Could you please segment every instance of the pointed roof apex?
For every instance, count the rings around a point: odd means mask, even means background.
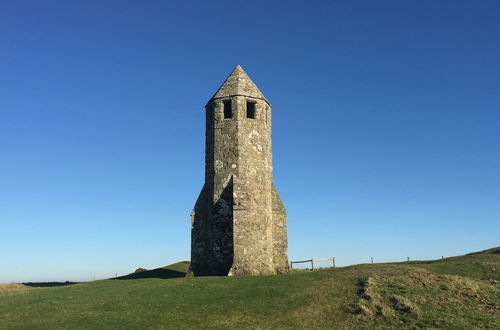
[[[249,77],[240,65],[237,65],[228,77],[209,102],[215,99],[223,98],[237,95],[246,96],[254,98],[261,99],[265,101],[269,104],[267,100],[254,83]]]

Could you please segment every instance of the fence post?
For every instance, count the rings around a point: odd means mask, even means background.
[[[311,269],[313,272],[314,268],[314,262],[312,258],[311,260]]]
[[[333,268],[335,268],[335,257],[333,257],[332,260]]]
[[[294,262],[290,261],[290,269],[293,269],[293,263]]]
[[[373,257],[371,257],[371,262],[373,265]]]

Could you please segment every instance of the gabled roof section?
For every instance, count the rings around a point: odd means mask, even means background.
[[[209,101],[216,99],[239,95],[246,96],[254,98],[261,99],[265,101],[269,104],[267,100],[254,83],[249,77],[240,65],[237,65],[222,85],[215,94]]]

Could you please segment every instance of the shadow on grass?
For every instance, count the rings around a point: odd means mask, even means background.
[[[154,278],[165,279],[174,278],[185,277],[186,273],[164,268],[159,268],[157,269],[151,270],[134,273],[127,275],[119,277],[112,279],[120,280],[137,279],[150,278]]]
[[[24,285],[32,287],[51,287],[64,286],[76,284],[81,283],[79,282],[71,282],[67,281],[65,282],[31,282],[21,283]]]

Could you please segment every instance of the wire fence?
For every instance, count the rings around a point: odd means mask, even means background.
[[[290,269],[294,269],[294,264],[295,265],[299,264],[303,264],[305,263],[310,265],[310,268],[304,268],[312,271],[316,269],[327,268],[335,268],[336,264],[335,257],[331,257],[333,258],[326,258],[310,259],[306,260],[290,261]],[[328,267],[318,267],[318,263],[321,263],[328,262]],[[405,261],[410,263],[411,259],[408,255],[407,256]],[[373,257],[370,257],[370,263],[375,263]],[[441,259],[445,259],[446,257],[441,255]],[[295,269],[305,269],[303,268],[297,267]],[[315,265],[316,262],[316,267]]]
[[[313,259],[297,261],[290,261],[290,268],[293,269],[293,265],[296,264],[306,263],[310,263],[311,267],[311,270],[314,270],[314,263],[324,262],[328,262],[331,261],[331,267],[327,267],[330,268],[335,268],[335,258],[333,257],[331,258],[325,258]]]

